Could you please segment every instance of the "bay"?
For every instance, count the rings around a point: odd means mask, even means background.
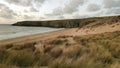
[[[64,28],[56,28],[42,27],[32,27],[18,26],[14,26],[6,24],[0,24],[0,40],[10,39],[13,38],[25,36],[30,35],[42,33],[55,31],[63,29]]]

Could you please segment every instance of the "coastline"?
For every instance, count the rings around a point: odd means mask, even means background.
[[[8,24],[4,25],[0,24],[0,40],[13,39],[14,38],[26,36],[37,34],[39,34],[49,32],[56,31],[64,29],[65,28],[57,28],[43,27],[30,27],[18,26],[6,25]]]
[[[52,32],[39,33],[39,34],[27,35],[28,36],[16,37],[17,38],[5,39],[5,40],[0,40],[0,45],[7,45],[7,44],[11,44],[11,43],[19,43],[23,41],[25,42],[24,40],[29,40],[30,41],[30,40],[34,40],[33,42],[35,42],[38,38],[39,40],[43,40],[49,36],[52,35],[52,34],[55,35],[54,37],[61,35],[61,34],[58,33],[63,33],[63,32],[66,32],[66,30],[71,30],[66,28],[67,29],[57,30],[57,31],[52,31]],[[53,36],[49,38],[52,38]],[[39,38],[42,38],[42,39]],[[28,41],[25,41],[28,42]],[[56,34],[56,35],[55,35]],[[35,39],[36,39],[36,40]]]
[[[34,43],[35,42],[36,43],[42,41],[43,41],[54,38],[60,36],[81,36],[95,34],[99,34],[109,32],[120,31],[119,27],[120,29],[120,25],[115,26],[117,27],[112,28],[110,27],[114,25],[107,25],[105,26],[101,26],[93,28],[85,28],[87,27],[83,28],[66,28],[61,30],[49,32],[38,34],[31,35],[19,37],[11,39],[3,40],[0,41],[0,45],[4,45],[15,44],[19,44]],[[118,23],[114,24],[115,25]]]

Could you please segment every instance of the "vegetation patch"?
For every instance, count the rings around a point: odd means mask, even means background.
[[[39,51],[39,50],[35,48],[35,45],[40,43],[33,43],[21,44],[17,44],[5,45],[0,47],[0,67],[3,68],[7,68],[5,65],[9,66],[7,67],[9,68],[13,68],[13,67],[17,68],[21,67],[34,68],[41,67],[54,68],[119,68],[120,64],[120,31],[116,31],[116,32],[105,33],[92,35],[78,36],[64,36],[58,37],[49,41],[47,41],[43,42],[44,48],[43,46],[43,51]],[[60,46],[57,46],[58,45]]]

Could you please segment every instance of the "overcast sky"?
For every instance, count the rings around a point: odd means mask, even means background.
[[[47,20],[64,19],[69,19],[80,18],[93,17],[104,16],[115,15],[119,15],[120,13],[120,0],[0,0],[0,24],[9,24],[14,23],[18,21],[29,20]]]

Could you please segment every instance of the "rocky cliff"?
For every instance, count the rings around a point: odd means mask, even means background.
[[[78,19],[74,19],[62,20],[58,20],[44,21],[24,21],[18,22],[14,24],[11,25],[18,26],[34,26],[47,27],[61,28],[70,28],[81,27],[88,24],[97,22],[104,23],[113,23],[119,21],[120,21],[120,16],[112,16],[108,17],[96,17],[92,18]]]

